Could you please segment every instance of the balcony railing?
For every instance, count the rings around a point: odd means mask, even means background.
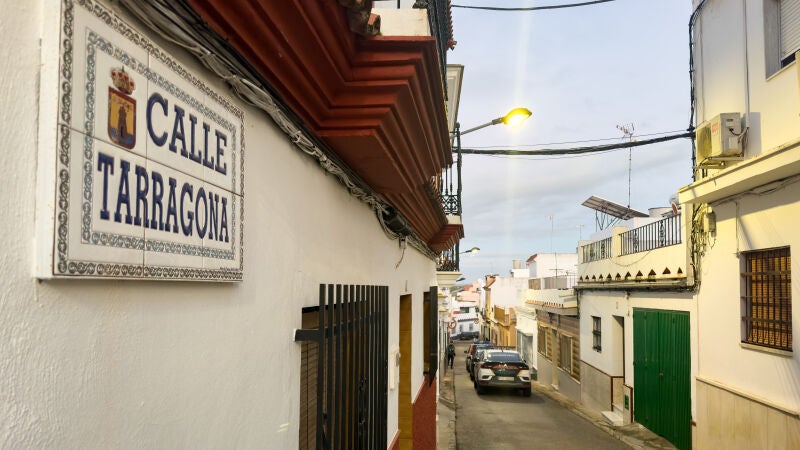
[[[621,250],[620,255],[626,255],[679,244],[681,243],[681,229],[680,216],[672,216],[625,232],[620,235],[621,243]]]
[[[452,38],[451,12],[448,0],[415,0],[412,5],[412,0],[392,0],[392,2],[386,1],[387,4],[396,2],[396,9],[400,9],[407,8],[411,3],[411,7],[417,9],[426,9],[428,13],[428,19],[431,35],[436,39],[438,52],[443,89],[445,89],[445,99],[448,94],[446,91],[447,82],[446,77],[447,55],[447,50],[453,47],[455,43]],[[393,8],[393,5],[387,5],[383,7]]]
[[[605,239],[597,241],[581,246],[580,251],[581,263],[591,262],[609,258],[612,256],[612,238],[610,237]]]
[[[443,86],[445,90],[445,99],[449,95],[446,91],[447,82],[446,77],[447,55],[447,51],[451,46],[451,36],[450,9],[448,0],[428,0],[415,2],[421,7],[427,6],[428,12],[428,16],[431,29],[431,34],[436,38],[439,55],[439,59]]]
[[[455,246],[441,253],[437,262],[437,271],[452,272],[459,271],[459,262],[458,243]]]

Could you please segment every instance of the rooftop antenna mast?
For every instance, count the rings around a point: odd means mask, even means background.
[[[616,128],[624,134],[623,139],[627,139],[629,143],[633,141],[634,126],[633,123],[624,125],[616,125]],[[630,208],[631,186],[631,179],[632,157],[632,150],[629,146],[628,176],[628,198],[627,207]]]

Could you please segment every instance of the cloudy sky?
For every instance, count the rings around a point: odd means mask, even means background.
[[[530,12],[496,12],[453,8],[454,35],[459,44],[448,55],[448,63],[465,65],[458,119],[464,130],[488,121],[519,105],[532,109],[534,116],[515,130],[499,124],[462,136],[463,148],[563,148],[621,142],[623,134],[615,126],[632,124],[638,139],[647,139],[649,134],[685,131],[689,124],[688,22],[691,11],[691,0],[619,0],[589,6]],[[466,238],[461,242],[462,251],[478,245],[482,251],[474,255],[462,255],[461,270],[469,282],[492,273],[507,275],[515,258],[524,260],[534,253],[575,252],[579,237],[586,239],[596,231],[594,211],[580,204],[593,194],[627,206],[629,151],[625,149],[582,157],[508,157],[463,155],[463,217]],[[630,207],[646,212],[650,207],[669,206],[669,197],[691,181],[691,141],[684,139],[634,148],[631,155]],[[453,4],[513,7],[574,3],[578,0],[453,0]]]

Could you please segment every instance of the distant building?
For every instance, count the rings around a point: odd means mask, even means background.
[[[451,339],[477,339],[479,336],[479,330],[478,307],[480,298],[476,288],[469,285],[466,289],[457,294],[458,300],[454,301],[451,313],[451,324],[455,324],[450,329],[450,335]]]
[[[516,313],[514,309],[517,305],[524,301],[528,283],[528,270],[522,267],[521,261],[514,261],[514,269],[510,270],[511,277],[502,277],[495,275],[486,276],[486,284],[484,288],[486,294],[485,305],[482,317],[482,336],[498,345],[516,347]]]
[[[560,392],[578,403],[581,399],[580,328],[578,316],[578,303],[573,289],[529,289],[525,304],[535,311],[537,330],[536,342],[538,377],[539,382]]]
[[[530,289],[566,289],[571,288],[575,285],[577,277],[578,256],[577,253],[541,253],[534,254],[526,260],[526,265],[529,271],[530,285]]]

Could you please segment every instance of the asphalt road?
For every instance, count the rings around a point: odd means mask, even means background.
[[[582,449],[630,449],[626,445],[546,396],[533,391],[531,397],[526,398],[517,392],[492,390],[488,393],[478,396],[465,369],[465,353],[468,343],[457,343],[454,364],[454,380],[456,408],[456,440],[458,450],[485,449],[557,449],[561,450]]]

